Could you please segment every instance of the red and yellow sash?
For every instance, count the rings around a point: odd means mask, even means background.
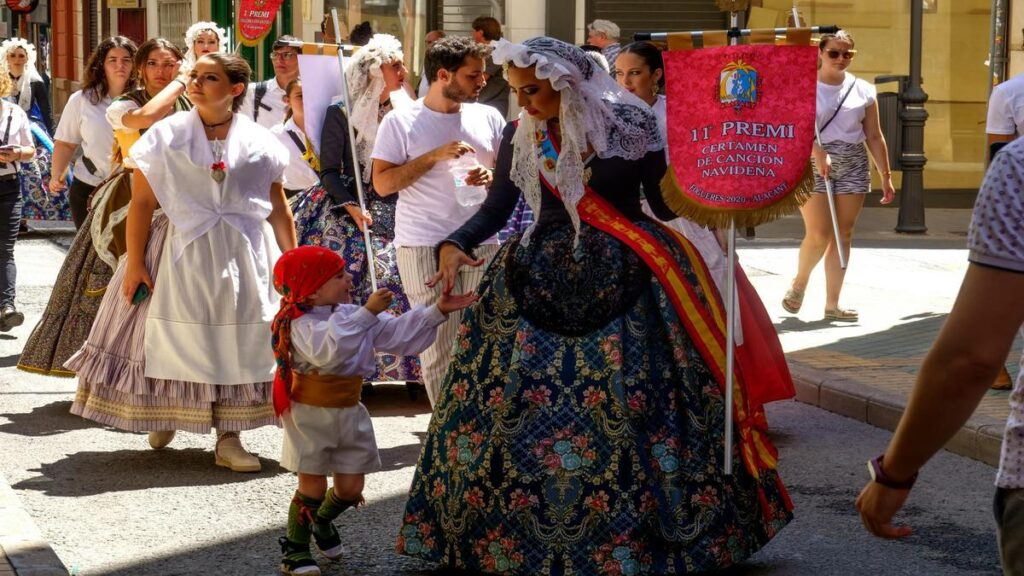
[[[587,185],[584,196],[576,206],[581,220],[619,240],[635,252],[651,270],[665,291],[682,323],[724,392],[726,382],[725,313],[723,304],[705,263],[692,243],[679,233],[662,225],[687,256],[697,278],[696,286],[690,283],[670,250],[651,234],[628,219]],[[777,465],[777,451],[766,436],[758,419],[764,416],[750,413],[745,392],[746,387],[738,363],[734,368],[733,391],[735,418],[740,434],[740,449],[746,469],[756,478],[760,478],[760,470],[774,470]],[[543,132],[536,135],[542,157],[538,163],[541,181],[550,192],[561,198],[555,183],[555,162],[545,162],[544,159],[557,160],[558,146]],[[705,295],[706,306],[698,296],[698,290]]]

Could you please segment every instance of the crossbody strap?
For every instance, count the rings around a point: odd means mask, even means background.
[[[819,134],[824,133],[826,129],[832,122],[838,114],[843,104],[856,85],[857,78],[852,76],[853,80],[849,88],[844,93],[835,110],[823,126],[820,127]]]

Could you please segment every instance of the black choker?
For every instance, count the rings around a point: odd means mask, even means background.
[[[214,128],[230,123],[233,119],[233,113],[228,119],[222,122],[213,124],[208,124],[199,117],[205,128]]]

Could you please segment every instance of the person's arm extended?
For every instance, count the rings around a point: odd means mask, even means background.
[[[466,142],[455,141],[443,145],[403,164],[395,164],[379,159],[373,159],[372,177],[375,191],[383,197],[393,194],[410,186],[435,166],[440,161],[456,159],[467,153],[476,151]]]
[[[145,264],[145,253],[150,233],[152,217],[159,204],[148,181],[142,171],[137,169],[132,172],[131,194],[132,198],[128,211],[126,225],[126,268],[122,288],[124,297],[131,301],[139,285],[144,283],[152,292],[154,284]]]
[[[293,249],[297,246],[297,239],[293,215],[287,200],[284,189],[281,183],[275,183],[271,186],[270,197],[272,205],[272,211],[267,219],[274,231],[276,240],[281,251],[283,252]]]
[[[887,476],[899,481],[909,478],[949,441],[970,417],[1006,360],[1016,332],[1024,321],[1024,274],[971,263],[953,308],[921,367],[906,410],[883,458],[883,468]],[[909,490],[896,490],[871,481],[856,500],[862,519],[871,532],[882,537],[900,537],[910,534],[910,527],[892,525],[891,520],[909,494]]]
[[[180,81],[176,80],[171,82],[157,94],[150,99],[147,103],[140,107],[127,112],[122,116],[121,121],[125,127],[137,129],[147,129],[160,120],[173,113],[177,99],[185,92],[185,85]]]

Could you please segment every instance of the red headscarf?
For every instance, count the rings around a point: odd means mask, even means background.
[[[273,401],[275,412],[279,416],[289,409],[292,377],[290,325],[291,321],[302,316],[306,310],[300,305],[330,279],[345,269],[345,261],[337,254],[329,249],[317,246],[302,246],[285,252],[274,266],[274,287],[282,296],[280,308],[272,323],[272,343],[277,365],[273,386]]]

